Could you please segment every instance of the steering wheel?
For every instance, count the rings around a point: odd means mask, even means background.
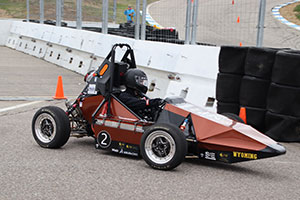
[[[159,103],[158,107],[156,108],[158,108],[155,112],[153,119],[153,121],[157,121],[158,118],[160,113],[163,109],[166,103],[167,103],[163,98]]]

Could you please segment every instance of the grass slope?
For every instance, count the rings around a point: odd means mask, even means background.
[[[0,0],[0,17],[22,18],[26,18],[26,0]],[[82,12],[84,21],[101,21],[102,17],[102,0],[82,0]],[[136,4],[136,0],[117,0],[117,17],[116,22],[121,23],[126,21],[125,15],[123,13],[126,8],[130,5],[134,8]],[[69,20],[76,21],[76,0],[64,0],[64,7],[63,20]],[[44,0],[45,15],[45,19],[55,19],[56,4],[56,0]],[[30,19],[39,19],[39,0],[30,0]],[[112,22],[113,12],[113,0],[109,0],[109,21]],[[158,0],[147,0],[148,4]],[[140,7],[142,8],[142,4]]]

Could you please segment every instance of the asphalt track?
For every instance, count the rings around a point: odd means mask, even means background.
[[[299,199],[300,147],[300,143],[288,143],[284,144],[287,149],[287,154],[279,157],[229,165],[220,163],[195,160],[187,160],[173,171],[163,171],[153,170],[141,159],[118,155],[95,149],[93,138],[71,138],[63,148],[55,150],[40,148],[34,140],[31,133],[31,121],[34,114],[40,107],[50,105],[64,107],[64,102],[50,99],[54,95],[58,74],[63,77],[65,96],[70,97],[76,96],[84,86],[82,76],[41,60],[4,47],[0,47],[0,134],[0,200],[49,199],[53,200],[72,199],[171,199],[283,199]]]
[[[241,42],[243,46],[256,46],[256,41],[259,0],[238,1],[236,0],[234,5],[232,5],[232,0],[199,0],[197,36],[197,42],[219,45],[234,45],[238,46]],[[266,0],[266,9],[264,35],[263,46],[268,47],[289,48],[300,49],[300,31],[289,27],[280,22],[272,16],[271,9],[276,6],[293,0]],[[161,0],[150,5],[148,9],[151,16],[160,24],[165,27],[175,27],[179,32],[179,37],[184,40],[185,36],[186,0]],[[237,23],[237,19],[238,15],[240,19],[240,23]]]

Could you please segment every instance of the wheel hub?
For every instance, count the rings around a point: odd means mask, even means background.
[[[47,143],[51,142],[54,138],[56,134],[56,123],[54,119],[50,114],[46,113],[43,113],[37,117],[35,124],[35,129],[36,135],[41,142]]]
[[[41,132],[47,136],[50,137],[52,135],[53,131],[53,126],[52,122],[48,119],[44,119],[41,124]]]
[[[152,149],[155,155],[160,156],[158,157],[163,157],[167,156],[170,152],[170,143],[164,138],[163,137],[159,137],[154,140],[152,145]]]
[[[176,149],[176,145],[174,140],[170,134],[169,133],[162,130],[158,130],[153,132],[147,137],[147,138],[145,142],[145,151],[149,159],[156,163],[157,164],[163,164],[167,163],[171,160],[172,160],[175,155]]]

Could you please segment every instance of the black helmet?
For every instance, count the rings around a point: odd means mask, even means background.
[[[147,92],[148,88],[148,80],[146,75],[142,70],[138,69],[134,68],[136,69],[130,69],[126,72],[124,76],[125,78],[125,85],[129,88],[135,89],[136,90],[145,94]]]

